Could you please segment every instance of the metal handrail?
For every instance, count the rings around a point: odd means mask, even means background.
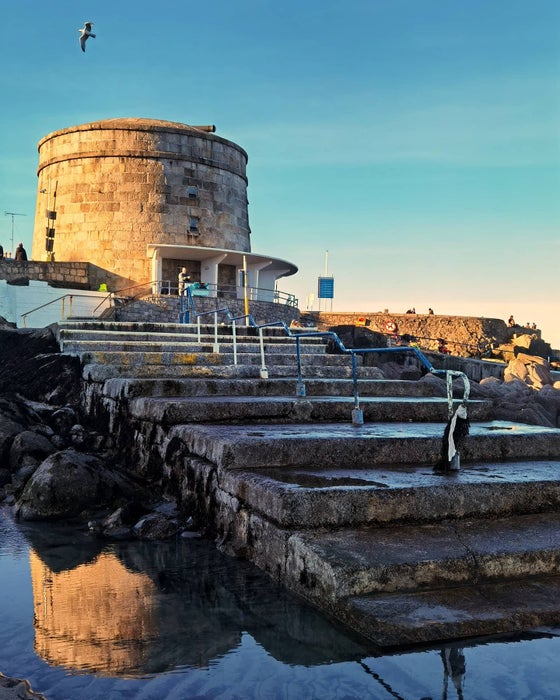
[[[258,300],[261,291],[271,296],[274,303],[281,303],[287,306],[294,307],[298,306],[298,298],[293,294],[274,289],[248,286],[247,291],[249,301]],[[191,287],[198,285],[203,285],[202,289],[210,291],[214,297],[220,294],[236,294],[236,299],[241,286],[234,284],[219,284],[207,282],[195,282],[190,283]],[[169,280],[160,280],[153,283],[147,283],[161,290],[162,288],[166,289],[168,295],[178,293],[178,283],[173,283]]]
[[[205,315],[214,314],[214,332],[215,340],[214,351],[219,353],[217,323],[217,314],[222,312],[231,323],[246,317],[249,325],[258,329],[261,359],[260,377],[264,379],[268,378],[268,371],[265,360],[263,330],[268,327],[281,327],[290,338],[294,338],[296,342],[297,372],[297,394],[303,398],[306,394],[302,370],[300,342],[302,338],[327,337],[333,340],[342,354],[351,355],[354,405],[352,412],[352,422],[356,425],[363,425],[363,412],[360,407],[357,370],[356,355],[360,354],[388,352],[395,353],[412,352],[432,375],[445,375],[447,384],[447,395],[449,418],[453,412],[453,394],[451,381],[452,377],[460,377],[463,382],[463,405],[468,401],[470,393],[470,382],[466,374],[458,370],[442,369],[435,369],[418,347],[412,346],[387,347],[383,348],[347,348],[337,334],[333,331],[301,331],[293,332],[287,324],[282,320],[261,324],[257,324],[251,313],[234,317],[228,307],[200,313],[196,311],[194,300],[188,288],[187,297],[197,320],[198,338],[200,343],[200,317]],[[235,363],[236,365],[236,342],[235,327],[232,331]]]
[[[62,302],[61,307],[61,319],[65,319],[65,300],[69,300],[69,315],[71,315],[74,298],[86,298],[91,299],[92,295],[80,294],[66,294],[41,305],[21,315],[23,326],[25,329],[27,326],[27,317],[33,313],[58,302]],[[95,308],[97,309],[101,304],[100,304]]]

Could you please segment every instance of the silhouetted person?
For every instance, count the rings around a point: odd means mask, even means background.
[[[20,242],[17,247],[15,251],[15,260],[18,261],[26,261],[28,260],[26,251],[25,250],[22,243]]]

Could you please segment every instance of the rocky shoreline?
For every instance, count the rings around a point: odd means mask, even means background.
[[[178,508],[172,494],[163,494],[131,475],[111,436],[95,431],[82,411],[80,390],[81,374],[78,359],[60,354],[52,329],[20,330],[0,324],[0,502],[11,507],[16,516],[24,520],[68,521],[81,523],[95,537],[119,539],[129,538],[164,539],[193,529],[192,519]],[[560,382],[555,381],[546,359],[519,351],[506,368],[503,380],[492,377],[471,384],[471,398],[491,400],[496,418],[559,428],[560,406]],[[45,698],[32,690],[26,681],[0,675],[0,700]],[[389,361],[381,370],[386,378],[416,378],[410,375],[411,370]],[[424,379],[433,382],[440,394],[445,395],[445,382],[433,375]]]
[[[0,700],[47,700],[45,696],[34,691],[26,680],[6,677],[0,672]]]

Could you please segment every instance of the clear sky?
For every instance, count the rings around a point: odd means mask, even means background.
[[[31,248],[36,191],[37,141],[49,132],[85,122],[114,117],[148,117],[197,124],[216,124],[218,134],[242,146],[249,153],[249,210],[253,251],[287,259],[299,266],[298,276],[284,279],[279,288],[297,294],[304,309],[317,291],[317,277],[326,271],[335,276],[334,310],[402,312],[413,305],[417,311],[507,318],[511,312],[521,324],[535,321],[555,348],[560,348],[560,0],[291,0],[133,1],[3,0],[0,13],[1,96],[0,243],[9,250],[12,220],[4,211],[26,214],[14,218],[15,238]],[[91,19],[98,38],[89,40],[85,55],[79,49],[77,28]]]

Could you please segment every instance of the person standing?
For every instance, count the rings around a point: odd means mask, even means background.
[[[178,292],[179,296],[183,295],[186,291],[188,284],[190,281],[190,275],[189,275],[186,267],[182,267],[182,268],[178,275]]]
[[[4,256],[4,250],[2,245],[0,243],[0,260],[2,260]]]
[[[23,243],[20,242],[16,249],[15,254],[15,260],[18,261],[28,261],[27,254],[24,247],[23,248]]]

